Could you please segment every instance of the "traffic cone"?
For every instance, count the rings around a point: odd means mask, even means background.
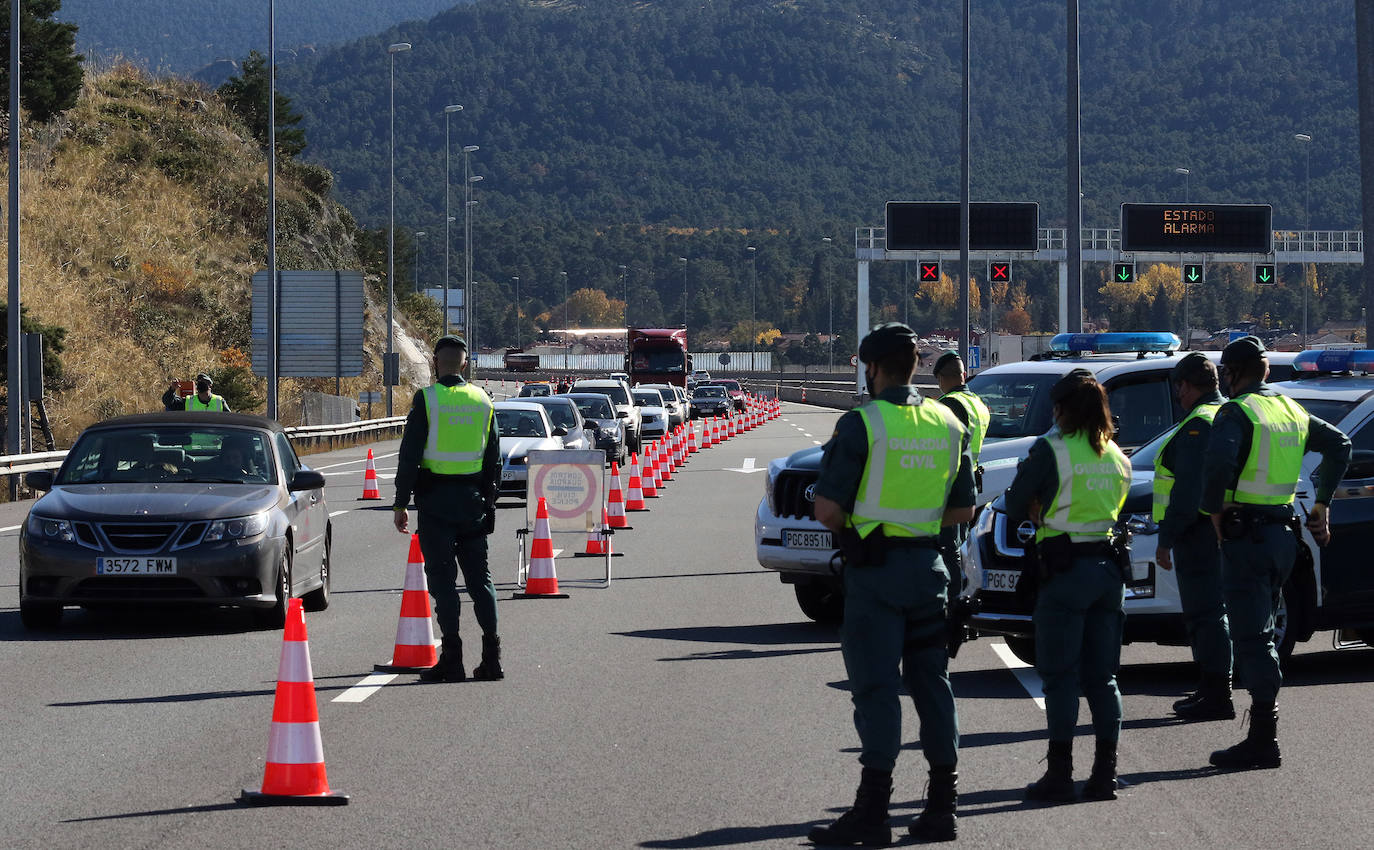
[[[715,446],[714,433],[714,426],[715,420],[714,416],[711,420],[706,420],[703,424],[702,447],[703,449]]]
[[[400,613],[393,654],[389,663],[373,665],[375,670],[383,672],[416,672],[433,667],[438,661],[432,627],[430,598],[428,592],[423,558],[417,535],[412,533],[402,595]]]
[[[645,447],[642,463],[639,468],[641,487],[644,498],[658,498],[657,486],[652,469],[652,443]]]
[[[661,480],[665,483],[671,481],[675,463],[673,447],[675,441],[671,435],[666,437],[659,443],[660,474]]]
[[[326,774],[302,600],[294,597],[289,603],[284,632],[264,777],[261,790],[243,789],[238,802],[253,805],[347,805],[348,795],[329,789]]]
[[[532,545],[530,555],[530,565],[524,592],[516,592],[513,598],[568,598],[568,594],[559,592],[554,563],[554,556],[546,503],[544,498],[540,497],[537,508]]]
[[[608,527],[621,530],[632,530],[628,523],[625,513],[624,495],[622,489],[619,469],[616,462],[612,460],[610,489],[607,502],[608,520]]]
[[[688,455],[699,451],[696,438],[696,429],[694,424],[689,424],[687,431],[687,451]]]
[[[680,425],[674,435],[674,439],[672,449],[674,456],[674,468],[679,467],[686,462],[685,433],[685,427]]]
[[[807,400],[806,389],[804,385],[801,390],[801,400],[804,404]]]
[[[594,525],[589,531],[585,551],[580,553],[574,553],[574,557],[606,556],[621,557],[621,553],[614,553],[612,545],[612,535],[605,532],[610,528],[608,514],[604,508],[600,527]]]
[[[644,501],[644,495],[641,482],[641,477],[637,454],[631,454],[630,474],[625,506],[626,511],[648,511]]]
[[[380,500],[381,496],[379,491],[378,482],[374,459],[372,450],[370,447],[367,453],[363,493],[360,500]]]
[[[663,459],[662,445],[661,441],[655,441],[651,448],[651,454],[650,467],[655,488],[660,490],[664,488],[664,473],[665,463]]]

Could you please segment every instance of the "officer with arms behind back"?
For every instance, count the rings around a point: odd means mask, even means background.
[[[1026,789],[1026,800],[1064,803],[1077,798],[1072,777],[1072,747],[1080,694],[1087,699],[1096,738],[1094,763],[1082,793],[1091,800],[1116,799],[1116,756],[1122,716],[1121,700],[1116,681],[1125,618],[1123,564],[1129,570],[1129,553],[1122,538],[1112,536],[1131,483],[1131,464],[1111,439],[1112,427],[1106,393],[1089,371],[1075,368],[1051,388],[1055,427],[1034,442],[1004,498],[1011,528],[1030,518],[1036,525],[1035,550],[1039,573],[1039,588],[1033,612],[1037,670],[1043,682],[1049,742],[1046,774]]]
[[[1252,700],[1247,738],[1232,747],[1211,753],[1210,763],[1224,769],[1279,768],[1281,759],[1277,738],[1277,695],[1283,678],[1273,640],[1276,610],[1296,557],[1298,529],[1293,503],[1305,453],[1312,450],[1322,455],[1313,508],[1306,524],[1319,546],[1330,540],[1327,506],[1350,461],[1351,442],[1340,430],[1309,414],[1299,404],[1267,387],[1268,363],[1261,340],[1247,335],[1228,344],[1221,355],[1221,367],[1231,399],[1215,415],[1207,448],[1201,509],[1210,516],[1221,542],[1222,582],[1237,667]]]
[[[482,632],[482,660],[472,673],[476,680],[504,679],[500,658],[496,596],[487,561],[487,537],[494,529],[496,498],[501,465],[494,411],[486,392],[461,378],[467,359],[467,344],[459,336],[441,336],[434,346],[436,383],[416,392],[402,437],[395,480],[394,522],[398,532],[408,531],[407,508],[413,491],[416,497],[419,542],[425,561],[425,571],[443,641],[439,663],[419,675],[423,682],[462,681],[466,678],[459,632],[460,600],[456,585],[459,567]]]
[[[166,411],[203,411],[232,412],[222,397],[212,392],[213,382],[207,373],[198,373],[195,379],[196,393],[184,399],[178,397],[177,392],[180,382],[174,380],[161,398]]]
[[[892,323],[877,327],[862,341],[858,355],[865,362],[870,402],[842,417],[824,451],[815,499],[815,516],[843,542],[845,595],[842,650],[854,704],[854,720],[861,744],[861,779],[853,806],[830,825],[812,828],[808,838],[823,845],[885,845],[891,842],[888,814],[894,768],[901,743],[900,687],[905,682],[920,719],[920,741],[931,771],[925,810],[908,828],[919,841],[953,840],[956,836],[958,719],[947,669],[945,606],[949,575],[938,550],[941,527],[971,520],[975,494],[971,462],[967,454],[965,430],[947,406],[923,400],[911,382],[917,357],[915,335],[907,325]]]
[[[1202,475],[1213,418],[1225,399],[1219,394],[1217,369],[1202,353],[1194,352],[1183,357],[1172,370],[1170,380],[1178,400],[1187,413],[1155,457],[1153,519],[1159,526],[1156,562],[1163,570],[1176,569],[1177,583],[1193,658],[1201,671],[1197,691],[1172,705],[1178,717],[1190,720],[1232,719],[1235,715],[1231,692],[1232,648],[1221,583],[1220,547],[1210,518],[1201,513]]]

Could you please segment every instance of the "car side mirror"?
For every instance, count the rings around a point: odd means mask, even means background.
[[[52,470],[38,470],[26,473],[24,479],[27,486],[36,491],[49,491],[53,488],[54,474]]]
[[[599,430],[597,425],[592,423],[588,423],[583,426],[583,430],[586,432],[595,432]]]
[[[566,436],[569,433],[566,427],[558,426],[553,431],[553,436],[560,437]]]
[[[294,474],[289,484],[289,491],[294,492],[321,489],[325,486],[326,482],[323,474],[314,470],[306,469],[301,469]]]
[[[629,411],[618,411],[616,415],[618,419],[629,419]]]

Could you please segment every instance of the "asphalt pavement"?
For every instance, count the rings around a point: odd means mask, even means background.
[[[696,455],[615,541],[614,580],[603,587],[600,559],[571,557],[586,537],[558,534],[557,578],[568,599],[512,600],[523,503],[503,500],[491,544],[507,676],[503,682],[424,685],[403,674],[358,701],[338,701],[391,655],[409,540],[392,528],[389,505],[396,441],[374,444],[384,501],[360,502],[366,446],[307,457],[325,475],[334,533],[334,596],[329,611],[306,615],[329,783],[353,797],[341,808],[243,808],[234,802],[241,789],[261,785],[282,633],[254,630],[246,613],[226,610],[98,613],[70,609],[56,633],[27,633],[18,621],[17,536],[28,504],[0,505],[0,658],[7,681],[0,700],[6,722],[0,764],[10,790],[0,801],[6,847],[338,847],[618,848],[799,847],[811,825],[833,818],[851,802],[860,767],[837,631],[806,621],[788,588],[753,558],[752,519],[762,488],[767,460],[826,440],[838,412],[787,403],[783,417]],[[1169,720],[1169,704],[1193,684],[1186,649],[1127,646],[1121,676],[1127,717],[1119,755],[1124,788],[1118,801],[1039,808],[1021,803],[1021,790],[1043,772],[1044,714],[1034,698],[1038,683],[996,639],[967,644],[952,667],[962,729],[960,841],[964,846],[1017,848],[1261,846],[1352,847],[1374,832],[1366,755],[1374,741],[1374,650],[1333,651],[1329,634],[1320,634],[1295,654],[1281,698],[1282,769],[1222,775],[1207,767],[1207,754],[1244,736],[1240,721],[1181,724]],[[908,701],[893,811],[899,837],[921,803],[925,778],[914,714]],[[1083,709],[1075,773],[1084,779],[1093,747]],[[463,624],[469,668],[477,661],[478,631],[465,598]]]

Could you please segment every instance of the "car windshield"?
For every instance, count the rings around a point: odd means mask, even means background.
[[[668,387],[648,387],[647,389],[658,394],[663,400],[662,404],[667,405],[673,404],[677,399],[676,394]]]
[[[603,420],[615,418],[609,400],[604,398],[578,398],[574,400],[579,410],[585,418]]]
[[[641,406],[652,406],[659,407],[663,406],[663,399],[657,392],[651,391],[635,391],[634,396],[636,405]]]
[[[628,405],[632,403],[623,385],[618,384],[594,385],[575,385],[574,389],[581,391],[593,392],[605,395],[611,399],[613,404],[620,405]]]
[[[552,394],[552,388],[547,384],[528,384],[521,387],[519,395],[521,397],[548,396]]]
[[[729,391],[742,391],[738,382],[731,380],[721,380],[714,382],[714,385],[725,387]]]
[[[646,372],[671,372],[678,373],[685,372],[685,355],[681,348],[669,347],[662,348],[636,349],[632,355],[632,365],[635,371]]]
[[[709,386],[699,386],[693,390],[693,398],[713,398],[722,399],[727,397],[726,388],[716,385]]]
[[[496,415],[499,437],[524,437],[545,438],[549,436],[544,419],[536,410],[496,409]]]
[[[1062,376],[1056,373],[1031,374],[1002,372],[980,374],[969,381],[969,389],[980,397],[989,408],[990,420],[986,436],[990,438],[1010,438],[1041,435],[1052,427],[1052,404],[1049,398],[1050,389]]]
[[[560,427],[571,429],[576,426],[576,414],[572,405],[562,402],[556,403],[541,404],[555,427]]]
[[[262,484],[276,483],[277,479],[270,449],[270,434],[240,429],[179,425],[174,426],[140,425],[127,428],[102,429],[84,434],[70,451],[57,480],[57,484],[186,482]]]

